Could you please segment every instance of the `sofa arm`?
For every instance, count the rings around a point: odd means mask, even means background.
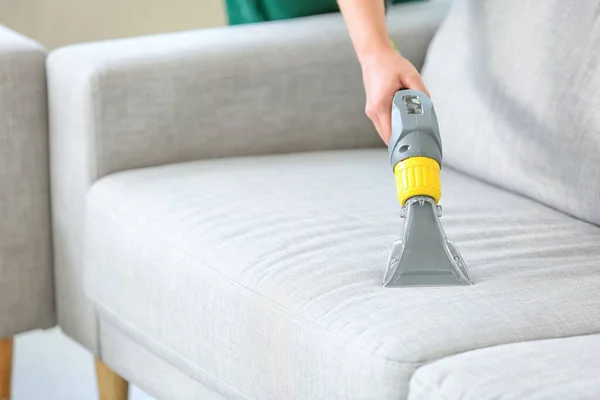
[[[45,63],[46,52],[39,44],[8,28],[0,26],[0,340],[29,330],[52,327],[55,323],[51,253],[48,174],[48,140]]]
[[[213,157],[374,146],[381,142],[364,114],[364,96],[360,72],[342,19],[338,13],[309,18],[142,37],[79,45],[61,49],[51,54],[48,65],[53,133],[58,140],[79,143],[89,157],[77,168],[87,168],[91,176],[98,177],[121,170]],[[418,66],[422,64],[428,44],[448,6],[443,2],[420,2],[392,7],[388,16],[391,33],[404,55]],[[69,157],[66,149],[57,149],[59,156]]]

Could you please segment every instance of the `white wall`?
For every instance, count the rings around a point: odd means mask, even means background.
[[[40,42],[49,49],[74,43],[165,32],[193,29],[224,25],[225,21],[223,6],[223,0],[0,0],[0,23],[16,30]]]

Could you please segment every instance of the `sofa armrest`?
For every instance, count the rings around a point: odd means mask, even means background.
[[[30,39],[4,26],[0,26],[0,338],[6,338],[33,329],[52,327],[55,322],[53,291],[49,210],[50,204],[48,181],[48,140],[45,66],[46,52],[42,46]]]
[[[52,53],[48,62],[53,136],[59,141],[78,142],[88,157],[78,168],[88,168],[90,176],[99,177],[121,170],[214,157],[360,147],[380,145],[380,141],[364,113],[364,96],[360,71],[343,21],[338,13],[287,21],[219,28],[125,39],[71,46]],[[428,44],[448,6],[442,2],[421,2],[393,7],[388,16],[391,34],[402,49],[403,54],[418,66],[422,64]],[[57,148],[58,155],[69,157],[65,149]]]

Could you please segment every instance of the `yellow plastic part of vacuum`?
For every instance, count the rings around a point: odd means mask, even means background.
[[[415,196],[428,196],[434,199],[436,205],[441,197],[441,187],[440,166],[436,160],[428,157],[411,157],[396,164],[394,168],[394,173],[396,182],[397,194],[398,200],[403,207],[408,199]]]

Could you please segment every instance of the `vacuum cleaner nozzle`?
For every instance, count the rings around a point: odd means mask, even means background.
[[[392,134],[388,150],[396,181],[398,199],[402,206],[402,216],[405,220],[403,235],[394,243],[383,282],[384,287],[427,286],[467,285],[471,283],[464,260],[453,244],[447,239],[439,219],[442,210],[438,203],[441,197],[441,188],[440,175],[442,155],[442,149],[437,120],[432,102],[423,92],[403,89],[397,92],[394,98],[392,109]]]

